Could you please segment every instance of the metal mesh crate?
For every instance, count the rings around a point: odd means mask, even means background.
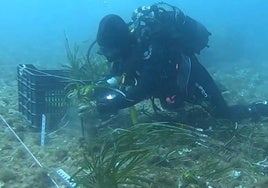
[[[61,117],[65,114],[67,107],[66,97],[66,93],[64,89],[70,82],[68,71],[64,70],[39,70],[30,64],[22,64],[17,67],[18,85],[18,102],[19,110],[26,119],[30,122],[32,126],[39,128],[41,127],[42,119],[42,115],[45,114],[48,124],[48,128],[58,123]]]

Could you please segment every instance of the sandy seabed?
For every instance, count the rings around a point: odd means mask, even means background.
[[[80,123],[77,118],[69,119],[63,119],[59,129],[47,132],[45,146],[40,146],[40,133],[35,129],[31,128],[29,124],[18,111],[16,69],[4,69],[1,70],[0,91],[0,114],[4,120],[0,120],[0,163],[1,167],[0,176],[0,188],[18,187],[22,188],[39,187],[55,187],[50,178],[56,181],[59,187],[66,187],[56,175],[56,170],[62,169],[71,175],[78,169],[81,158],[80,139],[82,137]],[[222,158],[230,157],[233,159],[224,159],[215,167],[215,171],[222,171],[223,176],[212,176],[208,174],[208,186],[215,187],[268,187],[268,161],[264,160],[268,155],[268,120],[264,118],[257,121],[251,121],[247,120],[239,123],[238,134],[228,135],[214,131],[209,135],[218,141],[227,145],[235,151],[227,154],[222,152]],[[215,79],[222,83],[225,87],[223,94],[226,99],[231,104],[239,102],[253,102],[260,99],[261,100],[268,99],[268,77],[265,66],[259,68],[254,71],[250,65],[242,66],[241,62],[240,64],[229,68],[219,70],[213,67],[209,69]],[[189,157],[193,157],[190,163],[181,163],[174,167],[183,170],[189,171],[199,165],[209,164],[207,160],[212,160],[214,155],[211,153],[194,153],[195,152],[203,152],[199,150],[193,150]],[[24,146],[18,140],[7,126],[11,127],[36,158],[38,162],[27,152]],[[119,115],[115,122],[122,122],[126,115]],[[167,182],[166,186],[161,181],[161,187],[173,187]],[[176,179],[176,175],[172,174],[170,179]],[[187,187],[198,187],[198,185],[189,185]],[[219,155],[214,157],[219,159]],[[191,150],[182,150],[186,152]],[[196,156],[200,154],[201,158]]]

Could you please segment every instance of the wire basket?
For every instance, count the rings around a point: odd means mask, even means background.
[[[19,110],[26,119],[31,125],[35,127],[40,128],[42,123],[42,115],[44,114],[46,117],[47,123],[50,128],[58,123],[61,118],[66,112],[68,105],[66,97],[65,87],[72,81],[69,78],[69,72],[66,70],[39,70],[31,64],[21,64],[17,66],[18,88],[18,102]]]

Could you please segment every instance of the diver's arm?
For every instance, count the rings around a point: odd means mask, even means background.
[[[113,113],[118,111],[118,110],[126,108],[134,105],[138,103],[146,98],[146,94],[142,88],[138,86],[136,86],[128,90],[128,92],[124,95],[119,95],[111,99],[109,99],[109,94],[105,97],[100,98],[97,102],[97,108],[98,112],[102,114],[105,113]]]
[[[97,107],[99,112],[102,113],[110,113],[118,111],[120,109],[126,108],[136,104],[142,101],[143,100],[148,98],[153,95],[153,92],[158,84],[159,84],[159,80],[157,78],[155,71],[149,67],[145,67],[145,68],[141,74],[136,86],[134,86],[128,89],[124,96],[123,95],[119,95],[111,100],[107,100],[106,98],[102,98],[101,100],[97,101]]]

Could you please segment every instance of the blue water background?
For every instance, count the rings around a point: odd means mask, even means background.
[[[121,15],[126,21],[130,21],[131,14],[134,9],[142,5],[149,5],[158,1],[144,0],[64,0],[1,0],[0,5],[0,66],[15,66],[21,63],[27,63],[34,64],[49,68],[56,67],[67,62],[64,44],[64,33],[65,31],[72,46],[75,42],[82,46],[82,50],[86,50],[89,45],[95,38],[99,21],[105,15],[109,13],[115,13]],[[252,63],[266,63],[267,56],[268,32],[268,1],[264,0],[171,0],[165,1],[177,6],[187,14],[204,24],[212,34],[209,44],[211,48],[204,50],[202,58],[205,64],[231,64],[234,62],[238,62],[242,59],[246,59]]]

